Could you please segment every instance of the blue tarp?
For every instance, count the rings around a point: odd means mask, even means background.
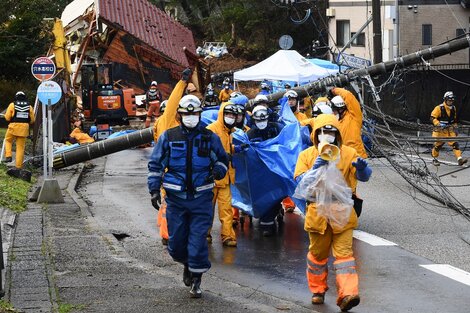
[[[285,125],[280,134],[276,137],[263,142],[255,143],[250,142],[246,134],[241,129],[233,133],[233,144],[247,143],[249,147],[246,151],[233,155],[232,163],[236,171],[235,185],[231,185],[232,197],[232,205],[253,216],[259,217],[269,211],[273,206],[294,193],[296,186],[293,176],[298,155],[311,144],[308,128],[299,125],[287,102],[283,102],[280,111],[281,123]],[[207,110],[202,112],[201,122],[206,126],[217,119],[218,110]],[[304,201],[297,201],[293,199],[301,210],[304,210]]]
[[[313,58],[309,59],[307,59],[309,62],[315,65],[319,66],[323,68],[335,70],[339,71],[339,66],[329,61],[321,59]]]

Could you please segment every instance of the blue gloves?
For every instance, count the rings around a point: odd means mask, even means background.
[[[356,167],[356,178],[360,181],[364,182],[368,181],[372,173],[372,170],[368,165],[367,161],[359,157],[358,157],[356,161],[357,162],[352,162],[352,166]]]
[[[318,168],[327,164],[329,163],[327,162],[329,161],[325,160],[319,156],[316,159],[314,164],[312,168],[314,170]]]
[[[248,150],[249,145],[245,143],[242,144],[238,145],[235,145],[234,147],[234,151],[235,153],[239,153],[246,150],[247,148]]]
[[[212,174],[215,180],[220,180],[224,178],[226,174],[227,170],[221,165],[215,165],[212,170]]]
[[[160,209],[161,205],[161,195],[159,191],[158,191],[151,194],[151,202],[153,207],[158,211]]]

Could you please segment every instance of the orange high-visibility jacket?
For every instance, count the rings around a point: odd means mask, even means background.
[[[224,108],[230,102],[224,102],[220,107],[217,120],[206,127],[213,132],[219,137],[226,152],[231,155],[233,154],[232,133],[235,129],[234,128],[230,129],[225,126],[224,122],[224,118],[223,114]],[[230,162],[228,171],[226,175],[223,179],[215,181],[217,187],[224,187],[230,184],[234,184],[235,180],[235,170],[232,166],[232,163]]]
[[[363,158],[367,158],[367,154],[364,147],[361,136],[361,131],[363,119],[360,104],[354,95],[349,91],[343,88],[335,88],[332,90],[333,94],[341,96],[344,99],[347,109],[343,114],[345,114],[339,122],[341,133],[343,139],[343,143],[355,149],[359,155]]]

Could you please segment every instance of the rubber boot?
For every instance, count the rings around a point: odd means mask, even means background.
[[[191,272],[189,270],[188,264],[184,264],[183,281],[185,285],[189,287],[191,284]]]
[[[201,298],[202,294],[202,292],[200,288],[201,282],[201,274],[198,275],[193,273],[192,276],[190,294],[190,298]]]
[[[346,312],[350,310],[352,308],[356,306],[360,303],[360,299],[359,295],[351,295],[344,297],[339,305],[340,308],[342,312]]]

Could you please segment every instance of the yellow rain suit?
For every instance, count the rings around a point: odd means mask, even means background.
[[[434,108],[431,114],[431,119],[434,126],[436,126],[432,133],[432,137],[447,137],[451,138],[457,136],[455,130],[457,126],[456,120],[457,116],[456,109],[454,105],[449,106],[444,102]],[[453,153],[457,158],[461,157],[462,153],[459,146],[458,142],[453,142],[451,141],[446,143],[453,148]],[[432,150],[432,156],[436,159],[439,155],[439,151],[445,143],[441,141],[436,141]],[[447,124],[447,127],[439,127],[441,122]]]
[[[14,120],[17,113],[15,110],[15,103],[11,102],[8,107],[5,114],[5,118],[7,122],[10,122],[5,136],[5,157],[12,157],[12,149],[13,141],[16,141],[16,151],[15,164],[16,168],[22,168],[24,159],[24,155],[26,140],[29,134],[29,125],[32,125],[35,121],[35,117],[33,109],[30,105],[28,110],[27,108],[29,122],[15,122]],[[25,114],[25,112],[19,112],[21,113]]]
[[[221,232],[222,242],[229,240],[236,240],[236,235],[232,226],[233,216],[233,212],[231,204],[232,198],[230,187],[230,184],[234,184],[235,180],[235,170],[230,162],[228,171],[226,175],[223,179],[215,181],[213,205],[217,202],[219,217],[222,227]],[[230,134],[235,130],[234,128],[230,129],[224,125],[224,107],[230,102],[226,102],[221,105],[218,114],[218,119],[206,127],[217,135],[218,135],[227,154],[233,155],[232,135]]]
[[[95,140],[87,134],[82,131],[79,127],[75,127],[73,131],[71,132],[69,137],[73,138],[74,139],[80,144],[93,143]]]
[[[222,102],[220,103],[228,101],[230,98],[230,94],[234,91],[230,89],[226,90],[225,88],[221,90],[219,94],[219,100]]]
[[[360,104],[354,95],[349,91],[343,88],[335,88],[331,90],[333,94],[341,96],[344,100],[346,105],[347,110],[344,112],[342,117],[340,121],[340,127],[341,135],[343,139],[343,144],[347,145],[355,149],[361,158],[367,158],[367,154],[364,147],[361,136],[361,131],[363,119]]]
[[[344,297],[350,295],[358,295],[358,278],[352,246],[353,236],[353,229],[357,227],[358,221],[355,211],[352,208],[349,222],[342,228],[330,224],[325,217],[318,215],[315,203],[309,203],[307,207],[304,228],[308,232],[310,243],[307,258],[307,276],[309,287],[312,293],[324,293],[328,289],[327,282],[327,263],[330,249],[335,257],[334,266],[336,273],[337,292],[338,294],[337,301],[338,305]],[[315,135],[316,131],[326,125],[330,125],[340,129],[338,120],[331,114],[321,114],[315,120],[315,126],[311,136],[312,141],[314,145],[300,153],[296,166],[294,176],[295,178],[300,175],[310,170],[319,154],[317,149],[318,145],[318,141]],[[357,184],[356,173],[356,168],[352,166],[352,162],[357,160],[358,156],[356,150],[343,144],[340,147],[340,158],[336,166],[342,174],[348,186],[355,192]]]

